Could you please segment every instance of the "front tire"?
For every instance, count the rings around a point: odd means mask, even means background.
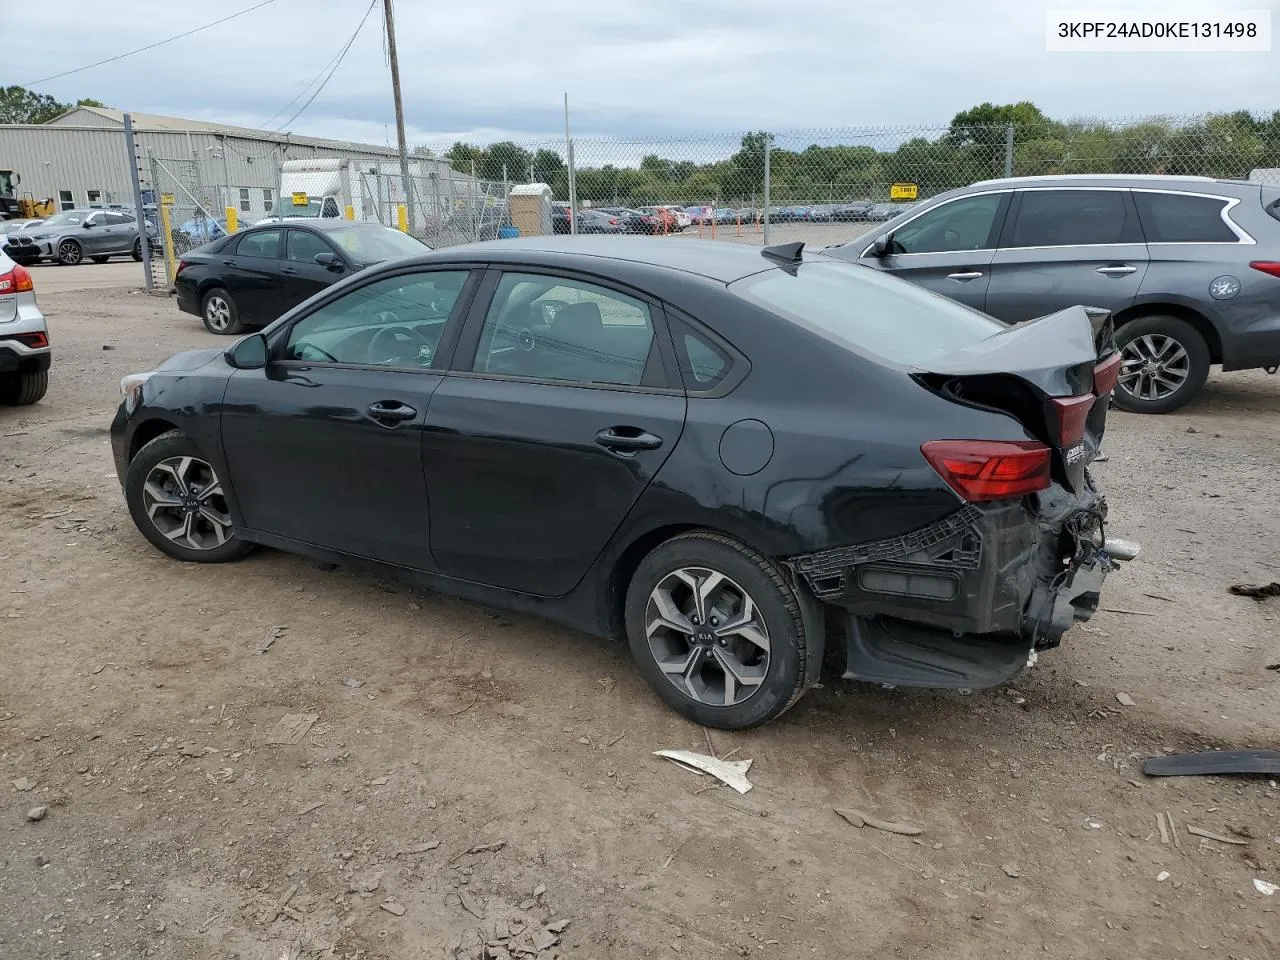
[[[31,405],[42,399],[47,391],[48,381],[48,371],[39,371],[16,373],[0,378],[0,401],[7,405]]]
[[[231,296],[224,288],[216,287],[206,293],[202,301],[201,313],[206,330],[216,335],[235,335],[244,331],[244,325],[240,320],[237,308]]]
[[[1123,325],[1116,333],[1116,342],[1122,356],[1122,367],[1114,394],[1114,402],[1122,409],[1135,413],[1164,414],[1181,408],[1199,392],[1207,378],[1211,361],[1210,351],[1204,337],[1187,321],[1172,316],[1152,315],[1138,318]]]
[[[79,264],[83,261],[84,253],[82,246],[76,240],[65,240],[58,246],[57,259],[59,264],[67,266],[74,266]]]
[[[147,443],[130,462],[125,479],[124,492],[130,514],[139,530],[156,548],[172,558],[186,562],[217,563],[239,559],[252,549],[252,545],[237,538],[221,480],[190,437],[179,430],[172,430]]]
[[[769,722],[788,710],[803,693],[808,652],[799,603],[794,589],[773,563],[731,538],[709,531],[694,531],[664,542],[643,559],[632,578],[626,596],[625,621],[631,653],[652,689],[673,709],[695,722],[720,729],[745,729]]]

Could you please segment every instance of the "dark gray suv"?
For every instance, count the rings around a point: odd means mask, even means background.
[[[1009,322],[1023,322],[1079,303],[1113,311],[1124,360],[1114,402],[1131,412],[1164,413],[1181,407],[1201,389],[1212,363],[1226,370],[1265,368],[1273,374],[1280,363],[1280,188],[1253,183],[1190,177],[1080,175],[991,180],[940,195],[851,242],[823,252],[892,273]]]

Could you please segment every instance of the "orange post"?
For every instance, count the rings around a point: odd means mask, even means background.
[[[735,213],[736,223],[736,230],[735,234],[738,238],[743,236],[742,230],[741,215],[740,209]]]

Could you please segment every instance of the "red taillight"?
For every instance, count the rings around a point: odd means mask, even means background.
[[[15,265],[11,271],[0,276],[0,295],[5,295],[23,292],[33,292],[34,286],[30,273],[23,266]]]
[[[1280,262],[1274,261],[1254,261],[1249,264],[1251,268],[1278,278],[1280,278]]]
[[[1037,442],[1025,441],[940,440],[927,442],[920,447],[922,454],[943,480],[966,502],[988,501],[1019,497],[1046,489],[1051,485],[1049,448]]]
[[[49,343],[47,335],[43,332],[32,332],[7,335],[7,339],[14,339],[28,347],[34,349],[40,349],[48,347]]]
[[[1072,446],[1083,439],[1087,418],[1096,398],[1092,393],[1082,396],[1054,398],[1050,401],[1056,414],[1059,428],[1059,446],[1066,448]]]
[[[1094,366],[1094,393],[1099,397],[1103,397],[1112,392],[1117,382],[1122,366],[1122,355],[1117,352],[1107,360]]]
[[[618,225],[619,223],[619,219],[615,217],[610,219],[609,223],[612,225]]]
[[[187,261],[183,260],[179,260],[175,270],[175,278],[179,275],[190,265]]]

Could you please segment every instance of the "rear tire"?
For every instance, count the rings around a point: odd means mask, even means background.
[[[143,258],[142,252],[141,239],[135,239],[130,255],[134,261],[141,262]]]
[[[807,647],[797,593],[773,563],[733,539],[710,531],[695,531],[669,539],[645,557],[632,577],[625,602],[626,631],[632,654],[647,682],[670,707],[697,723],[722,729],[747,729],[773,720],[792,706],[805,690]]]
[[[216,335],[236,335],[244,331],[245,326],[239,319],[238,309],[230,295],[224,288],[216,287],[207,292],[202,300],[201,314],[206,330]]]
[[[186,562],[209,563],[229,562],[241,558],[251,550],[253,545],[238,538],[232,524],[221,481],[194,441],[182,431],[172,429],[143,446],[130,463],[125,476],[124,493],[131,517],[141,533],[159,550],[172,558]]]
[[[1162,414],[1177,410],[1193,399],[1206,381],[1211,361],[1210,351],[1204,337],[1188,321],[1165,315],[1151,315],[1138,318],[1123,324],[1116,333],[1116,342],[1122,357],[1122,369],[1113,397],[1115,405],[1131,413]]]
[[[47,391],[48,381],[48,370],[43,371],[18,373],[0,377],[0,401],[7,405],[31,405],[41,400]]]

